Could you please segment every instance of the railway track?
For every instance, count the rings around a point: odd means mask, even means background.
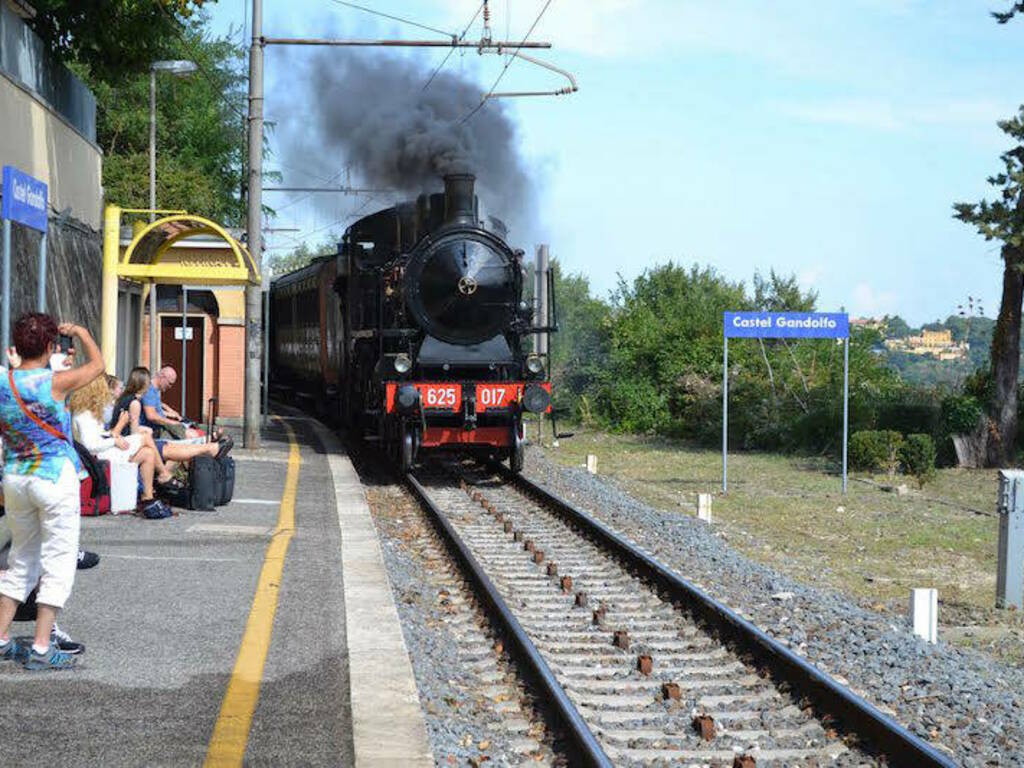
[[[506,635],[525,675],[549,704],[573,762],[588,765],[857,765],[953,766],[951,760],[728,609],[589,516],[524,478],[513,478],[496,469],[455,463],[429,468],[408,477],[408,485],[429,514],[480,597]]]

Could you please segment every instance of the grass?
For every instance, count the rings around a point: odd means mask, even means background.
[[[698,492],[713,492],[713,525],[741,552],[805,583],[836,589],[877,610],[904,613],[913,587],[934,587],[940,591],[940,625],[995,628],[982,643],[971,629],[951,629],[946,636],[966,644],[999,645],[997,655],[1018,659],[1024,655],[1024,627],[1020,613],[994,610],[998,519],[972,513],[968,508],[994,513],[998,480],[996,470],[943,469],[920,491],[912,478],[889,478],[852,474],[846,496],[841,493],[841,482],[830,463],[820,458],[758,453],[734,453],[729,455],[729,493],[721,494],[721,453],[662,438],[612,435],[578,430],[575,436],[546,454],[565,465],[584,466],[587,454],[598,455],[598,474],[614,479],[626,492],[656,507],[693,515]],[[909,493],[900,496],[859,480],[907,485]]]

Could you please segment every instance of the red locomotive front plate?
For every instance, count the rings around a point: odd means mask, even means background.
[[[483,413],[489,410],[506,409],[519,405],[522,399],[526,382],[486,382],[482,383],[440,382],[408,382],[419,391],[422,406],[425,411],[438,410],[457,412],[461,410],[463,403],[463,387],[474,387],[475,413]],[[392,413],[396,410],[395,399],[399,383],[395,382],[386,382],[386,413]],[[548,381],[539,384],[550,393],[552,387]],[[550,412],[550,405],[546,412]]]

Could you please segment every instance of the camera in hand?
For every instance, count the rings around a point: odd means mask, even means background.
[[[60,352],[67,354],[73,347],[73,340],[72,336],[64,334],[60,334],[58,338],[58,347]]]

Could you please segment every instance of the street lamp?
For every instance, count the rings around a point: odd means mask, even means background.
[[[156,209],[156,72],[165,72],[180,77],[184,77],[196,71],[198,67],[194,62],[186,60],[160,60],[152,63],[150,69],[150,140],[149,144],[150,168],[149,206],[151,210]],[[149,216],[151,222],[155,220],[155,213],[151,212]]]

